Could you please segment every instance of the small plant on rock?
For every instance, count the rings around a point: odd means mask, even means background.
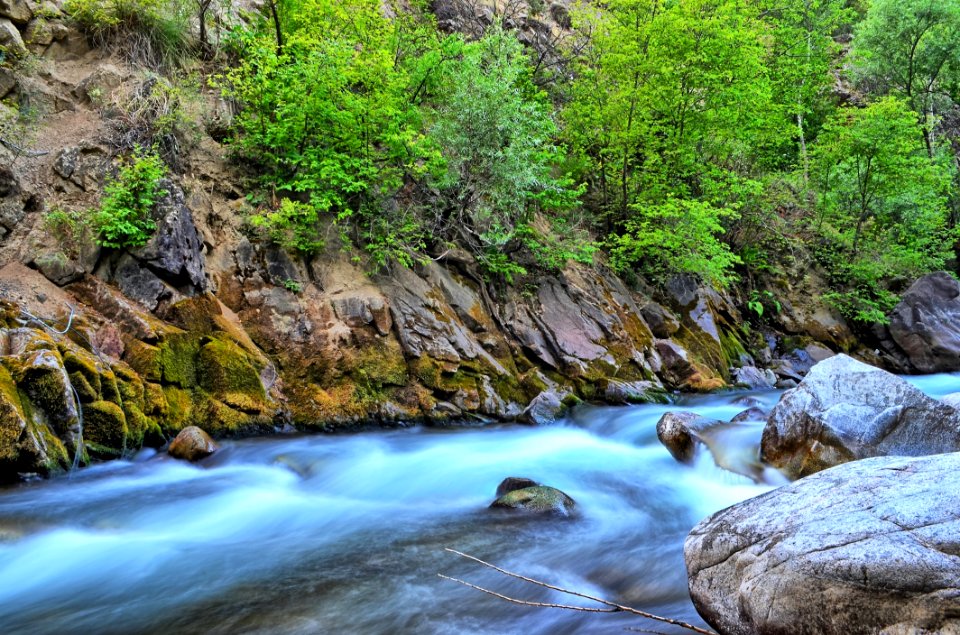
[[[122,162],[117,177],[105,187],[99,211],[95,213],[95,224],[98,231],[97,241],[101,246],[115,248],[136,248],[144,245],[150,238],[155,228],[155,222],[151,216],[151,209],[164,192],[159,181],[166,175],[166,166],[154,151],[146,152],[138,149],[130,159]]]

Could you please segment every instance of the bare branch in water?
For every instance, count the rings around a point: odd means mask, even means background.
[[[527,601],[503,595],[456,578],[438,574],[442,578],[450,580],[509,602],[522,605],[544,608],[558,608],[583,612],[606,613],[622,612],[631,614],[655,621],[665,623],[704,635],[717,635],[717,633],[682,621],[653,614],[607,600],[553,585],[509,571],[475,557],[450,548],[445,548],[445,551],[452,553],[494,570],[504,575],[538,586],[569,595],[589,600],[603,605],[609,608],[582,607],[558,604]]]

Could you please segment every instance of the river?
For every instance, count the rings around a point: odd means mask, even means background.
[[[746,408],[744,396],[772,407],[779,391],[686,397],[673,406],[582,407],[560,425],[537,428],[515,425],[400,429],[339,435],[275,437],[223,442],[221,451],[196,466],[145,451],[132,460],[100,464],[61,478],[0,489],[0,634],[263,633],[268,634],[510,634],[623,633],[626,626],[671,633],[686,632],[624,614],[598,614],[516,606],[437,577],[440,572],[513,596],[544,602],[591,604],[513,580],[443,550],[449,546],[525,575],[703,626],[688,598],[681,546],[689,529],[706,515],[772,488],[719,469],[704,451],[693,466],[677,464],[657,441],[654,425],[668,409],[694,410],[709,418],[728,419]],[[526,476],[565,491],[577,501],[579,514],[572,518],[530,518],[488,508],[498,483],[507,476]],[[912,380],[934,397],[960,389],[958,375],[938,375]]]

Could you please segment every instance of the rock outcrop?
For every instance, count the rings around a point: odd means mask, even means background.
[[[918,458],[880,457],[835,467],[714,514],[695,527],[686,540],[684,548],[691,596],[700,615],[719,632],[729,635],[849,635],[883,633],[960,633],[960,548],[956,539],[960,526],[960,453]]]
[[[844,354],[817,363],[796,389],[786,392],[771,412],[761,441],[761,459],[784,472],[792,480],[844,462],[875,456],[892,455],[919,456],[960,450],[960,412],[947,404],[929,397],[909,383],[887,372],[855,360]]]
[[[900,302],[890,314],[889,333],[916,371],[923,373],[943,372],[960,370],[960,281],[943,271],[927,275],[916,281],[903,295]]]

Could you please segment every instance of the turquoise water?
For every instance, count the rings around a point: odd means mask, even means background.
[[[656,439],[655,424],[667,409],[692,409],[710,418],[727,419],[745,409],[742,393],[690,398],[679,405],[581,409],[561,425],[539,428],[510,425],[440,429],[415,428],[329,436],[292,436],[225,442],[220,452],[196,466],[151,453],[82,470],[73,476],[0,490],[0,634],[134,633],[458,633],[505,634],[622,633],[625,626],[670,633],[684,632],[626,615],[589,614],[515,606],[436,577],[441,572],[529,600],[570,603],[573,599],[514,581],[443,551],[448,546],[530,576],[701,625],[688,598],[681,548],[686,532],[704,516],[771,488],[719,469],[705,452],[692,467],[676,463]],[[579,514],[571,520],[522,517],[488,508],[500,479],[521,475],[564,490],[578,502]],[[915,379],[930,392],[953,392],[958,376]],[[780,397],[777,391],[749,395],[769,408]]]

